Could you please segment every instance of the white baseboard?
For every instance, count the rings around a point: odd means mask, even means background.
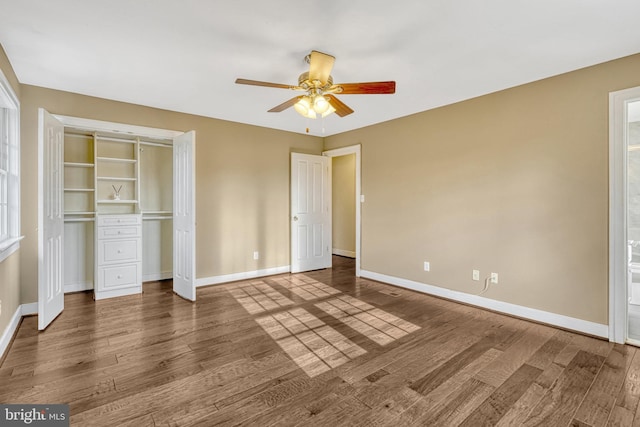
[[[37,303],[32,303],[28,304],[24,304],[17,307],[7,326],[0,337],[0,359],[3,357],[19,325],[22,317],[28,315],[37,314]]]
[[[22,316],[33,315],[37,315],[38,313],[38,304],[39,303],[35,302],[34,303],[22,304],[21,307],[21,314]]]
[[[347,257],[351,258],[355,258],[356,256],[356,252],[352,251],[345,250],[334,248],[333,247],[332,252],[335,255]]]
[[[609,329],[608,325],[601,324],[532,308],[495,300],[480,296],[461,292],[387,275],[369,271],[361,270],[361,277],[367,278],[405,288],[440,297],[523,318],[603,338],[609,339]]]
[[[21,306],[18,306],[14,314],[11,318],[9,323],[3,332],[0,338],[0,359],[2,358],[10,343],[13,336],[16,331],[22,317],[22,313]]]
[[[218,284],[248,279],[261,277],[290,272],[290,265],[285,266],[276,267],[246,272],[200,278],[196,279],[196,287]]]
[[[171,270],[167,272],[156,273],[144,275],[142,276],[142,280],[143,282],[154,281],[162,280],[171,279],[173,278],[173,274]]]
[[[83,291],[92,290],[94,289],[93,282],[80,282],[82,283],[65,284],[64,287],[64,293],[79,292]]]

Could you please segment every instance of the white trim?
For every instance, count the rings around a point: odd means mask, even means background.
[[[352,258],[356,258],[356,252],[352,251],[345,250],[334,248],[333,247],[332,252],[335,255]]]
[[[21,304],[17,307],[7,326],[0,337],[0,360],[4,355],[13,337],[16,332],[22,318],[23,317],[29,315],[37,314],[38,305],[37,303]]]
[[[4,261],[20,247],[19,241],[24,237],[20,236],[21,226],[21,141],[20,137],[21,121],[20,115],[21,109],[20,102],[10,83],[2,71],[0,69],[0,101],[6,101],[7,107],[1,107],[13,110],[10,129],[12,133],[10,137],[9,146],[9,151],[15,143],[17,150],[17,154],[14,162],[8,162],[9,170],[9,179],[7,183],[8,197],[8,229],[9,239],[3,242],[2,248],[0,248],[0,262]],[[16,181],[13,190],[11,187],[11,172],[14,172]],[[17,214],[13,221],[11,221],[11,215],[12,207],[16,207]]]
[[[120,133],[131,134],[138,136],[165,139],[172,139],[186,132],[184,132],[134,125],[81,118],[54,114],[57,119],[63,123],[65,127],[69,127],[97,132]]]
[[[76,283],[70,284],[65,284],[64,287],[64,293],[80,292],[85,291],[93,290],[94,286],[93,282],[87,281],[85,282]]]
[[[627,276],[628,272],[627,259],[627,159],[627,137],[626,133],[627,111],[626,104],[640,99],[640,87],[623,90],[609,93],[609,261],[609,340],[618,343],[624,343],[627,338],[627,322],[628,301]]]
[[[119,289],[114,289],[102,291],[94,293],[94,300],[96,301],[111,298],[123,296],[136,295],[142,295],[142,285],[138,286]]]
[[[3,357],[20,323],[22,316],[22,306],[18,306],[15,312],[11,318],[0,339],[0,359]]]
[[[38,313],[38,304],[39,303],[35,302],[34,303],[22,304],[21,307],[21,313],[24,318],[24,316],[33,315],[37,315]]]
[[[322,156],[332,157],[345,156],[343,155],[355,154],[355,203],[356,213],[355,211],[356,221],[355,231],[356,237],[356,248],[354,257],[356,261],[355,270],[355,277],[361,277],[361,199],[362,201],[361,193],[361,144],[356,145],[350,146],[324,151]]]
[[[172,271],[167,271],[169,272],[164,272],[148,274],[142,276],[142,280],[143,282],[156,281],[170,279],[172,279],[173,275]]]
[[[0,245],[0,263],[6,259],[20,248],[20,242],[25,236],[20,236],[15,238],[7,240]]]
[[[362,270],[362,277],[436,296],[515,316],[595,336],[604,338],[608,338],[608,326],[606,325],[575,318],[518,305],[452,290],[383,274]]]
[[[290,265],[285,266],[276,267],[252,271],[216,276],[201,278],[196,279],[196,287],[198,287],[226,283],[236,281],[262,277],[290,272]]]

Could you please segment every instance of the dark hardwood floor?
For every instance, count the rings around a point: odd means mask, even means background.
[[[170,282],[145,283],[143,295],[94,301],[88,293],[66,295],[64,311],[45,332],[37,332],[37,317],[25,317],[0,369],[0,403],[69,403],[72,425],[110,426],[197,425],[409,426],[463,425],[468,426],[573,426],[640,425],[640,356],[634,347],[619,345],[354,277],[353,260],[334,256],[334,268],[302,274],[288,274],[198,289],[195,305],[172,294]]]

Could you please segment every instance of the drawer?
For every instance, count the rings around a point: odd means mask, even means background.
[[[138,285],[139,281],[138,278],[139,268],[139,264],[132,264],[126,265],[109,266],[101,268],[100,270],[102,290],[126,287]]]
[[[125,238],[130,237],[136,237],[141,235],[141,226],[123,226],[121,227],[98,227],[98,238],[101,239]]]
[[[112,226],[133,225],[137,225],[141,224],[141,215],[98,215],[98,226]]]
[[[132,238],[134,239],[111,240],[99,241],[98,248],[98,265],[128,262],[135,262],[141,259],[140,254],[141,241],[140,238]]]

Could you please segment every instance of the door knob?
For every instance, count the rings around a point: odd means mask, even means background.
[[[298,221],[298,217],[296,216],[294,216],[293,219],[294,221]]]

